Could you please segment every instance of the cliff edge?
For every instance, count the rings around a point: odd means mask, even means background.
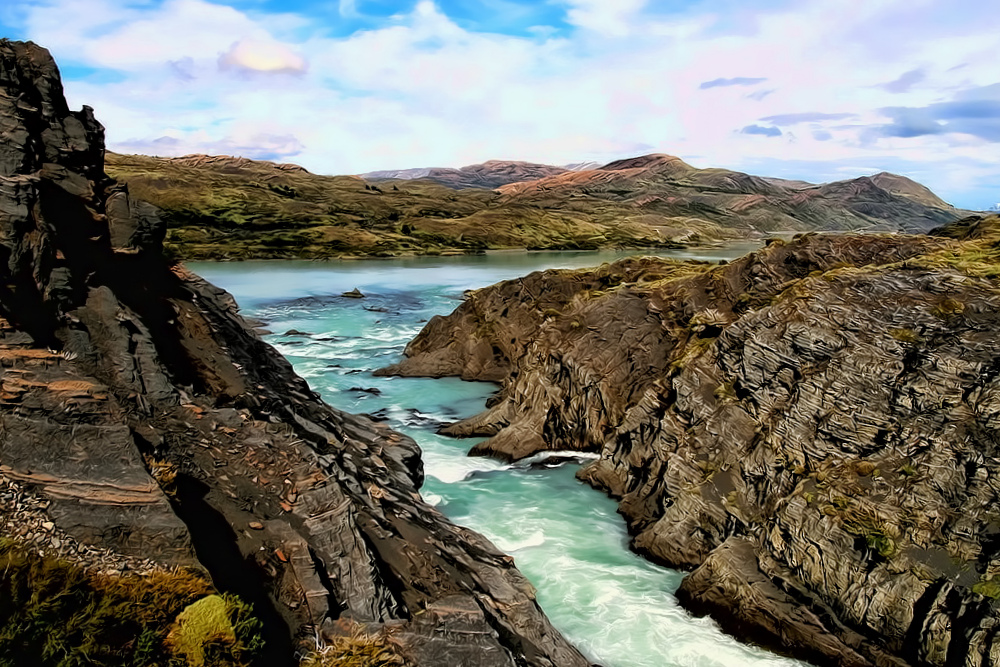
[[[533,589],[508,558],[477,533],[453,525],[419,497],[422,473],[419,449],[413,441],[365,418],[349,415],[324,404],[281,356],[249,330],[229,295],[163,258],[164,225],[154,207],[132,199],[126,187],[105,176],[103,130],[90,109],[68,110],[55,64],[47,51],[33,44],[0,40],[0,536],[4,543],[111,578],[181,569],[210,578],[216,591],[236,594],[251,604],[264,625],[265,649],[258,664],[292,664],[294,651],[313,648],[355,626],[387,636],[402,659],[415,665],[588,665],[587,661],[554,630],[535,603]],[[155,627],[146,644],[164,639]]]
[[[1000,665],[1000,457],[1000,217],[968,218],[937,231],[935,236],[806,234],[790,242],[775,241],[759,251],[722,266],[637,257],[586,271],[544,271],[473,292],[452,315],[433,319],[407,347],[405,360],[383,373],[448,376],[503,382],[486,412],[445,428],[450,435],[489,435],[472,452],[516,460],[544,450],[584,450],[600,454],[578,477],[618,498],[637,551],[662,564],[690,570],[677,595],[693,611],[712,614],[730,633],[822,665],[870,666]]]

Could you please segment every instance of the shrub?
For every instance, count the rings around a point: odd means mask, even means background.
[[[148,575],[109,576],[90,574],[78,566],[52,557],[44,557],[8,539],[0,539],[0,667],[70,667],[102,665],[118,667],[165,667],[171,664],[171,655],[165,644],[167,634],[178,613],[212,592],[210,584],[199,574],[185,571],[157,572]],[[249,608],[235,598],[225,596],[232,617],[231,625],[237,640],[231,660],[214,664],[237,665],[260,649],[259,624],[249,613]]]
[[[166,639],[165,645],[173,656],[183,659],[185,665],[192,667],[242,665],[244,659],[259,651],[264,643],[260,638],[260,623],[253,617],[250,607],[231,594],[205,596],[185,608],[177,617]]]
[[[385,637],[371,635],[355,629],[350,635],[336,638],[331,644],[310,654],[300,665],[300,667],[395,667],[407,664]]]

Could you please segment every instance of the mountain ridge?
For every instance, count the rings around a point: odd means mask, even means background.
[[[430,174],[409,180],[316,175],[295,166],[219,156],[160,158],[107,154],[108,172],[128,184],[135,196],[158,206],[168,224],[167,246],[180,256],[193,259],[312,258],[458,253],[497,249],[537,249],[666,248],[787,231],[925,231],[962,217],[966,212],[950,207],[921,185],[903,177],[888,174],[817,185],[770,179],[725,169],[693,167],[675,156],[655,154],[615,161],[596,168],[574,170],[508,161],[493,161],[452,171],[440,179]],[[455,188],[455,173],[464,181]],[[470,179],[481,187],[466,187]]]
[[[452,437],[485,437],[470,452],[515,461],[545,451],[584,451],[599,455],[577,477],[616,498],[637,551],[656,563],[691,571],[676,594],[682,605],[699,614],[710,613],[729,633],[824,667],[992,667],[998,660],[997,630],[1000,626],[999,459],[1000,393],[1000,218],[972,216],[924,235],[801,234],[720,266],[637,256],[593,269],[542,271],[473,291],[452,314],[432,319],[406,347],[404,360],[378,372],[384,375],[455,377],[501,384],[484,412],[441,429]]]

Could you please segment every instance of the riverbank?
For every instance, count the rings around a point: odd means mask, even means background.
[[[539,603],[554,625],[595,662],[610,667],[798,667],[798,663],[741,644],[722,634],[712,620],[692,617],[677,605],[674,594],[684,575],[655,565],[629,551],[627,533],[614,501],[574,479],[580,463],[557,464],[553,461],[511,466],[491,459],[467,457],[467,451],[478,439],[454,439],[436,433],[441,426],[478,413],[497,388],[496,384],[444,379],[374,377],[372,370],[399,359],[404,346],[430,318],[451,311],[466,291],[553,266],[578,269],[624,258],[621,253],[501,253],[477,257],[358,262],[301,262],[191,263],[188,267],[232,291],[246,316],[262,320],[275,333],[267,338],[327,401],[373,416],[414,439],[421,446],[426,478],[421,493],[450,519],[482,533],[511,556],[536,589]],[[716,262],[742,256],[744,248],[728,247],[683,254],[685,258]],[[358,286],[366,299],[344,299],[339,294]]]
[[[407,347],[407,359],[384,370],[387,375],[478,378],[503,383],[486,411],[443,428],[448,435],[480,437],[472,451],[512,461],[550,450],[578,450],[598,455],[579,477],[618,500],[636,549],[656,563],[693,570],[677,593],[688,609],[711,614],[737,635],[824,665],[995,665],[998,555],[995,540],[1000,492],[995,440],[1000,294],[999,218],[972,218],[941,230],[939,236],[806,236],[787,242],[775,240],[759,252],[717,268],[645,258],[625,260],[590,271],[546,271],[474,291],[449,317],[433,319]]]

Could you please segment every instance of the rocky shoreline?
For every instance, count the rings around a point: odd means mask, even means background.
[[[578,476],[618,499],[636,550],[659,563],[690,570],[677,596],[692,612],[709,613],[734,635],[822,665],[883,666],[994,665],[1000,663],[1000,539],[1000,458],[996,457],[1000,422],[1000,218],[965,219],[928,236],[806,234],[721,266],[643,258],[625,260],[588,271],[544,271],[475,291],[451,315],[433,319],[407,347],[405,360],[381,373],[502,382],[486,412],[443,429],[450,436],[489,436],[471,451],[514,461],[545,450],[578,450],[600,454]]]
[[[423,473],[416,443],[364,417],[349,415],[324,404],[273,348],[263,342],[239,315],[230,296],[167,260],[162,251],[165,226],[155,208],[132,199],[127,188],[104,175],[103,129],[89,108],[73,113],[66,107],[56,66],[48,52],[32,43],[0,41],[0,114],[5,129],[0,146],[0,382],[0,508],[6,541],[109,575],[182,567],[210,578],[217,591],[234,594],[251,604],[263,624],[265,645],[255,664],[284,665],[353,626],[388,635],[401,656],[413,665],[582,666],[590,663],[550,625],[534,600],[534,590],[505,555],[479,535],[452,524],[418,495]],[[156,643],[165,641],[167,626],[147,628]],[[24,662],[40,656],[14,655]]]

